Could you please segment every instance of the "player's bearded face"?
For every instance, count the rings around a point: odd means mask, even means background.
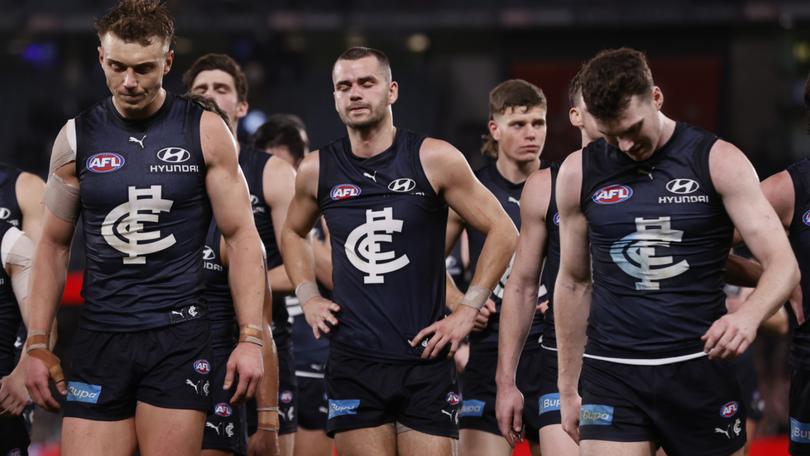
[[[168,49],[168,44],[157,38],[153,38],[148,46],[144,46],[136,42],[127,42],[109,32],[101,38],[101,44],[99,48],[99,60],[103,69],[108,87],[118,108],[126,112],[136,113],[147,109],[154,102],[162,87],[163,76],[170,70],[174,52]]]
[[[343,123],[352,128],[366,128],[379,124],[390,112],[390,107],[397,98],[397,82],[390,82],[374,56],[361,59],[350,61],[338,61],[335,66],[333,74],[335,103],[336,109]]]

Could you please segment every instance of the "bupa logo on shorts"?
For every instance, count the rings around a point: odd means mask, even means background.
[[[286,390],[282,392],[281,391],[279,398],[280,401],[286,404],[290,403],[293,399],[293,394],[290,390]]]
[[[554,225],[559,226],[560,218],[559,212],[555,212],[555,213],[553,216],[553,221]]]
[[[478,400],[462,400],[462,406],[461,411],[459,415],[461,417],[479,417],[483,416],[484,411],[485,407],[485,402]]]
[[[230,417],[232,414],[232,409],[230,405],[226,403],[219,403],[215,405],[214,412],[217,415],[221,417]]]
[[[739,408],[738,402],[734,401],[730,401],[722,406],[720,410],[720,414],[725,418],[730,418],[734,416],[737,412]]]
[[[157,156],[161,161],[174,164],[178,163],[182,163],[190,159],[191,155],[188,151],[182,148],[178,147],[168,147],[161,149],[157,152]]]
[[[538,401],[539,405],[539,411],[538,415],[554,411],[560,411],[560,397],[559,393],[549,393],[551,394],[546,394],[540,397]]]
[[[677,178],[671,180],[666,184],[665,188],[671,193],[684,195],[693,193],[698,190],[700,186],[697,181],[691,179],[683,178]]]
[[[116,171],[125,165],[125,160],[122,156],[116,153],[107,152],[95,154],[88,158],[86,162],[86,169],[94,173],[107,173]]]
[[[599,189],[593,194],[592,199],[596,204],[608,205],[621,203],[631,198],[633,194],[633,191],[631,187],[624,185],[609,185]]]
[[[791,417],[790,420],[790,440],[793,442],[803,444],[810,444],[810,423],[801,422]]]
[[[211,368],[210,364],[208,360],[202,359],[194,361],[193,366],[194,370],[200,374],[206,375],[210,372]]]
[[[612,424],[614,412],[614,407],[612,406],[592,404],[584,404],[580,410],[580,425],[608,425]]]
[[[461,400],[461,398],[458,393],[454,392],[449,392],[446,397],[446,401],[449,405],[454,406],[458,404]]]
[[[361,190],[358,186],[351,184],[338,184],[331,189],[330,195],[331,199],[336,200],[343,200],[355,197],[361,195]]]
[[[399,178],[389,183],[388,188],[389,190],[397,192],[408,192],[413,190],[417,186],[414,180],[410,178]]]
[[[810,226],[810,210],[809,210],[805,212],[802,217],[802,220],[805,225]]]
[[[332,419],[339,416],[348,415],[356,415],[360,402],[358,399],[344,400],[334,400],[330,399],[328,402],[329,408],[328,415],[328,419]]]
[[[102,388],[100,385],[93,385],[80,382],[68,381],[68,391],[67,400],[72,401],[96,404],[98,401]]]

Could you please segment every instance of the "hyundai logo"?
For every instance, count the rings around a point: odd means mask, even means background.
[[[157,153],[157,157],[161,160],[168,163],[181,163],[187,161],[190,157],[190,153],[186,150],[182,148],[176,147],[169,147],[161,149]]]
[[[399,192],[408,192],[412,190],[417,186],[414,180],[409,178],[400,178],[393,181],[388,185],[388,189],[392,191]]]
[[[207,261],[213,260],[215,259],[215,255],[213,249],[210,247],[206,245],[204,248],[203,253],[203,260],[209,260]]]
[[[699,189],[699,184],[695,180],[683,178],[678,178],[669,181],[666,185],[666,188],[669,192],[677,194],[689,194],[693,193]]]
[[[11,213],[10,209],[4,207],[0,207],[0,219],[4,220],[8,219],[11,214]]]

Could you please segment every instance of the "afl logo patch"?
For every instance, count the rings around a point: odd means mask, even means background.
[[[190,153],[186,150],[182,148],[178,147],[169,147],[161,149],[157,153],[157,157],[162,161],[169,163],[181,163],[187,161],[190,157]]]
[[[281,393],[279,398],[281,402],[287,404],[293,401],[293,394],[290,390],[286,390]]]
[[[193,365],[195,371],[199,373],[205,375],[209,373],[211,369],[210,363],[204,359],[200,359],[195,361]]]
[[[669,192],[677,194],[689,194],[693,193],[698,190],[700,186],[695,180],[683,178],[671,179],[666,185],[666,188]]]
[[[446,397],[446,401],[449,405],[454,406],[460,403],[461,400],[460,395],[454,392],[449,392]]]
[[[805,212],[802,217],[802,220],[805,225],[810,226],[810,210],[809,210]]]
[[[553,216],[553,221],[554,225],[559,226],[560,218],[559,212],[555,212],[555,213]]]
[[[226,403],[219,403],[215,405],[215,414],[221,417],[228,417],[232,415],[232,408]]]
[[[116,153],[106,152],[108,153],[100,153],[93,155],[87,159],[86,166],[87,170],[96,173],[107,173],[116,171],[125,165],[125,160],[122,156]]]
[[[397,192],[408,192],[412,190],[417,186],[414,180],[409,178],[399,178],[389,183],[388,188],[389,190]]]
[[[727,403],[722,406],[720,412],[721,416],[726,418],[730,418],[734,416],[737,412],[739,408],[738,402],[732,401]]]
[[[599,189],[593,194],[592,199],[597,204],[607,205],[621,203],[631,198],[633,194],[633,191],[631,187],[624,185],[610,185]]]
[[[331,189],[330,195],[331,199],[336,200],[342,200],[347,199],[361,195],[361,190],[358,186],[350,184],[338,184]]]

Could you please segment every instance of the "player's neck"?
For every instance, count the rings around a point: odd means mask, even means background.
[[[141,110],[125,110],[118,106],[114,97],[112,97],[113,105],[118,113],[125,119],[138,120],[147,119],[157,113],[166,101],[166,91],[162,87],[154,100]]]
[[[659,110],[658,115],[658,119],[660,123],[661,127],[661,134],[657,145],[656,146],[655,151],[661,148],[670,140],[674,133],[676,125],[675,121],[669,118],[661,112]]]
[[[353,154],[359,157],[371,157],[381,153],[390,148],[395,139],[396,129],[391,118],[386,118],[377,124],[369,127],[361,129],[348,127],[347,130]]]
[[[539,168],[540,164],[540,159],[538,156],[535,160],[523,162],[518,162],[501,156],[496,162],[496,168],[501,176],[508,181],[514,184],[518,184],[526,181],[531,174]]]

